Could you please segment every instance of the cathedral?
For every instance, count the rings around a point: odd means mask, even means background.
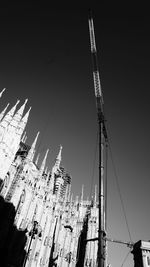
[[[25,233],[26,239],[24,246],[25,253],[21,255],[21,263],[17,265],[10,262],[9,266],[37,267],[44,266],[42,267],[57,266],[61,267],[74,266],[97,266],[98,236],[98,206],[95,187],[95,194],[91,202],[83,200],[83,186],[81,196],[74,199],[71,190],[71,176],[61,164],[62,154],[62,147],[61,145],[52,168],[49,170],[47,166],[47,158],[49,150],[45,151],[45,155],[40,166],[38,163],[38,156],[35,158],[36,145],[38,141],[39,131],[30,147],[26,142],[26,137],[25,128],[27,124],[31,108],[24,114],[27,100],[18,108],[20,101],[18,100],[14,106],[8,109],[9,104],[0,114],[0,194],[6,203],[12,204],[14,208],[14,224],[17,230]],[[4,88],[0,94],[0,98],[5,90]],[[15,236],[12,238],[15,240]]]

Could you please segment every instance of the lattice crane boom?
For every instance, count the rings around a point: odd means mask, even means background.
[[[96,97],[100,97],[102,101],[103,97],[102,99],[102,93],[100,81],[100,77],[98,67],[97,53],[95,37],[94,28],[93,20],[91,16],[90,15],[89,22],[89,30],[90,38],[91,52],[92,56],[93,70],[93,77],[94,83],[95,95]]]
[[[104,191],[104,165],[103,161],[104,157],[103,152],[104,148],[104,144],[105,140],[107,143],[107,133],[105,125],[104,113],[103,106],[103,99],[101,87],[100,78],[98,67],[98,62],[96,44],[95,37],[93,20],[90,11],[89,22],[89,30],[90,40],[91,52],[93,68],[93,77],[96,102],[98,120],[99,134],[99,223],[98,244],[98,267],[102,267],[106,266],[106,239],[105,241],[103,237],[106,235],[106,220],[105,222],[106,207],[105,203],[106,203]]]

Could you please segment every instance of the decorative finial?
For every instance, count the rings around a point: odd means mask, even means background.
[[[46,153],[41,165],[40,169],[40,173],[38,174],[42,175],[45,167],[47,157],[49,150],[48,148],[46,152]]]
[[[17,101],[15,105],[16,107],[20,102],[20,100],[18,98]]]
[[[24,141],[24,143],[26,143],[27,137],[27,136],[26,134]]]
[[[16,103],[8,113],[12,114],[10,115],[13,116],[17,106],[20,102],[20,100],[16,100],[18,101]],[[6,115],[7,117],[7,114]]]
[[[27,104],[28,99],[26,99],[24,103],[16,113],[14,117],[15,120],[20,121],[23,114],[23,112],[25,108],[26,102]]]
[[[17,128],[17,134],[21,136],[22,136],[23,131],[24,132],[28,119],[31,108],[32,107],[30,107],[26,114],[24,116],[19,123],[18,127]]]
[[[38,154],[36,160],[35,161],[36,166],[37,165],[39,160],[40,154]]]
[[[55,168],[56,166],[59,170],[61,159],[62,149],[62,145],[60,145],[60,149],[57,157],[56,156]]]
[[[1,98],[3,93],[6,89],[7,88],[3,88],[3,89],[0,93],[0,98]]]
[[[9,105],[9,102],[6,107],[4,109],[0,114],[0,121],[1,121]]]
[[[29,158],[27,159],[30,159],[32,161],[34,157],[36,144],[37,142],[38,137],[40,132],[38,132],[32,145],[30,149],[27,157]]]
[[[69,185],[68,198],[68,203],[70,201],[71,189],[71,184]]]
[[[82,185],[81,200],[81,204],[83,201],[84,189],[84,185]]]
[[[20,101],[21,100],[17,100],[16,104],[12,107],[4,117],[2,121],[1,120],[1,125],[6,128],[12,120],[13,116],[17,106]]]
[[[28,113],[31,111],[32,107],[30,107],[28,111]]]
[[[46,167],[45,169],[45,173],[46,175],[48,171],[48,167]]]
[[[25,131],[22,137],[21,141],[24,143],[25,138],[26,134],[26,131]]]
[[[11,110],[8,112],[11,112],[12,116],[13,115],[15,111],[17,106],[20,102],[20,100],[17,100],[16,104],[15,104]]]
[[[22,119],[23,122],[24,120],[24,123],[28,123],[27,122],[29,115],[30,112],[32,107],[29,108],[29,109]]]

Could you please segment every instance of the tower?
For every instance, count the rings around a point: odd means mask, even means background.
[[[106,243],[103,238],[106,234],[106,223],[105,219],[106,209],[106,195],[105,188],[107,191],[106,186],[106,181],[104,175],[104,149],[106,149],[108,141],[107,132],[105,123],[104,108],[103,94],[102,93],[100,79],[98,64],[98,61],[96,43],[95,36],[93,19],[90,12],[89,21],[89,31],[90,39],[91,53],[93,68],[93,78],[95,94],[97,112],[98,126],[99,148],[99,221],[98,242],[98,267],[104,267],[106,264]]]
[[[9,102],[4,109],[0,114],[0,121],[1,121],[9,105]]]

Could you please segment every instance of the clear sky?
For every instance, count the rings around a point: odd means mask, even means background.
[[[26,5],[15,8],[0,8],[0,89],[7,88],[1,100],[1,111],[9,101],[12,107],[19,98],[23,102],[28,97],[27,109],[32,106],[28,124],[26,129],[28,138],[26,143],[31,144],[37,132],[40,131],[40,136],[37,148],[41,161],[48,147],[50,150],[47,164],[50,169],[59,150],[59,144],[63,145],[62,158],[62,164],[72,176],[72,193],[80,196],[82,183],[84,186],[86,199],[90,193],[92,176],[94,179],[93,184],[98,183],[97,161],[95,165],[94,177],[93,170],[97,131],[97,120],[93,85],[88,26],[88,9],[57,9],[35,8]],[[150,24],[147,17],[131,16],[123,17],[119,16],[111,17],[102,15],[98,8],[93,9],[101,81],[105,105],[105,112],[111,138],[112,152],[118,175],[120,186],[132,239],[135,243],[138,239],[150,240],[150,215],[149,210],[150,196],[149,192],[150,184],[150,144],[149,140],[150,134],[150,49]],[[108,236],[125,241],[129,241],[129,237],[123,214],[110,157],[108,163]],[[108,244],[109,261],[113,267],[120,267],[129,250],[125,245]],[[123,267],[133,266],[133,258],[130,253]]]

